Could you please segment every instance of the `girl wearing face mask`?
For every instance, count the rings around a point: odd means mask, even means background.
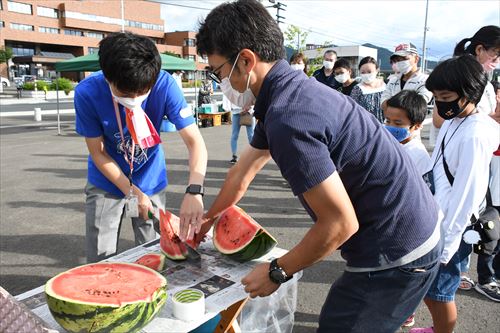
[[[380,103],[382,94],[385,90],[386,86],[382,79],[377,78],[379,70],[377,62],[373,57],[364,57],[359,64],[359,69],[361,78],[361,82],[352,89],[351,96],[355,101],[369,112],[372,113],[382,124],[384,121],[383,112]]]
[[[304,54],[300,52],[296,53],[298,52],[294,53],[290,59],[290,65],[293,69],[298,70],[302,70],[306,75],[308,74],[307,63],[307,59]]]
[[[472,245],[464,242],[463,233],[469,229],[472,215],[478,216],[488,185],[489,164],[493,153],[500,143],[500,129],[497,123],[483,112],[478,112],[477,107],[487,82],[482,66],[469,54],[444,61],[435,68],[426,81],[426,88],[434,94],[437,111],[442,118],[446,119],[437,138],[436,147],[431,158],[435,198],[444,214],[441,224],[442,233],[441,238],[444,242],[444,249],[440,259],[441,264],[437,275],[424,300],[432,315],[433,327],[427,328],[415,328],[409,331],[415,333],[452,332],[457,319],[456,307],[454,301],[454,295],[459,286],[461,261],[472,252]],[[498,285],[489,287],[493,293],[498,293]]]
[[[342,85],[337,89],[345,95],[351,95],[352,89],[353,91],[354,86],[359,83],[351,77],[352,72],[350,64],[347,60],[343,59],[338,59],[335,63],[333,68],[336,81]]]

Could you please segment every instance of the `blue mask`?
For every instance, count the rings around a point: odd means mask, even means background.
[[[408,138],[410,135],[411,134],[409,129],[407,128],[396,127],[387,125],[385,125],[385,127],[395,138],[398,142],[401,142]]]

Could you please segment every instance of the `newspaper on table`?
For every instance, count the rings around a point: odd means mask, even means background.
[[[230,306],[248,296],[240,281],[247,274],[260,262],[269,261],[286,253],[284,249],[274,248],[271,252],[257,260],[245,263],[239,263],[228,258],[214,248],[211,239],[207,239],[198,249],[201,256],[201,262],[181,261],[172,261],[167,259],[166,269],[160,272],[167,280],[167,290],[168,296],[165,306],[147,326],[142,329],[140,333],[157,332],[186,332],[199,326]],[[197,288],[205,293],[205,315],[190,322],[179,320],[174,317],[172,311],[172,295],[176,292],[188,288]],[[46,323],[48,327],[64,332],[63,328],[59,326],[50,313],[45,299],[44,285],[15,297]],[[160,252],[159,239],[126,251],[106,260],[110,262],[134,262],[144,254]],[[291,280],[285,284],[297,284],[297,279],[301,276],[298,276]]]

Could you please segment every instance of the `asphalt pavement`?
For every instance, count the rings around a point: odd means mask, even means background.
[[[63,114],[61,118],[61,135],[57,135],[55,115],[44,115],[42,122],[35,122],[32,116],[0,116],[0,285],[15,295],[41,285],[54,275],[78,265],[85,263],[84,246],[84,189],[87,171],[87,152],[84,140],[74,132],[74,114]],[[311,220],[287,186],[275,164],[270,162],[255,179],[246,195],[239,204],[277,238],[280,247],[290,249],[301,240],[311,225]],[[333,281],[339,277],[344,267],[344,262],[336,251],[323,261],[305,270],[299,286],[294,332],[315,332],[321,306]],[[459,319],[455,332],[473,332],[496,333],[500,331],[500,304],[488,300],[473,290],[465,292],[459,291],[457,297]],[[212,203],[230,167],[230,125],[200,129],[209,150],[208,170],[205,183],[206,193],[204,200],[206,208]],[[165,151],[170,184],[168,208],[177,213],[188,178],[187,153],[185,146],[177,133],[161,133]],[[125,220],[122,227],[119,247],[120,251],[134,246],[132,231],[129,221]],[[425,306],[420,306],[416,315],[417,325],[430,326],[432,321]],[[242,131],[239,142],[240,151],[247,144],[246,135]],[[473,255],[471,267],[475,267],[476,259]],[[371,332],[377,333],[377,326]],[[475,277],[474,268],[471,275]]]

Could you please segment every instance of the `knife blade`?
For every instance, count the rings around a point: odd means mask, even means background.
[[[160,236],[161,237],[160,225],[161,217],[160,210],[153,202],[153,211],[151,210],[148,211],[148,217],[153,220],[153,225],[154,229]],[[178,238],[178,239],[187,249],[189,258],[194,260],[195,261],[199,261],[201,260],[201,256],[197,250],[196,250],[191,246],[187,243],[182,241],[178,236],[179,235],[174,234],[174,236]],[[174,229],[171,224],[167,219],[167,223],[171,226],[170,227],[173,231]]]

